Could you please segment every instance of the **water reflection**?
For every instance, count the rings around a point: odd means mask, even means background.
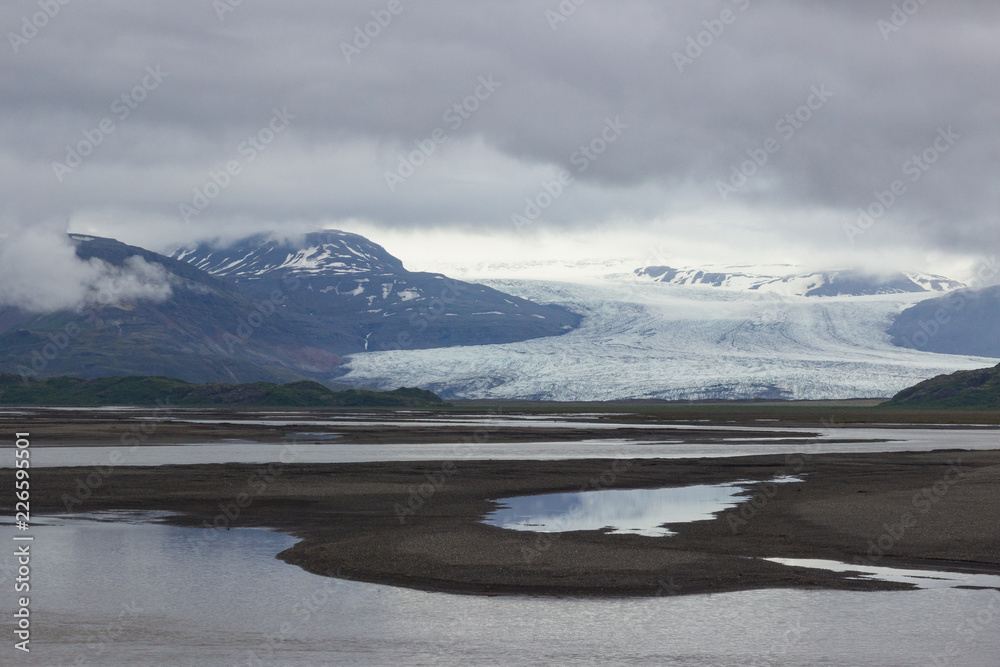
[[[921,589],[968,587],[986,587],[1000,589],[1000,576],[992,575],[926,570],[919,570],[851,564],[831,560],[813,559],[767,558],[766,560],[788,566],[822,569],[835,572],[855,573],[859,574],[853,579],[871,579],[912,584]]]
[[[752,482],[739,482],[729,484],[707,485],[653,489],[614,489],[508,498],[497,501],[503,505],[484,519],[486,523],[507,529],[543,532],[559,532],[608,529],[610,533],[635,534],[653,537],[669,536],[676,533],[665,525],[713,519],[716,513],[734,507],[744,500]],[[769,481],[773,483],[801,482],[800,478],[785,477]]]
[[[282,444],[219,441],[184,445],[145,445],[138,447],[104,446],[45,446],[43,441],[33,445],[32,467],[109,465],[113,461],[125,466],[179,464],[225,463],[266,463],[280,461],[300,463],[335,463],[391,461],[494,460],[563,460],[605,458],[652,459],[709,458],[777,454],[867,453],[950,449],[991,450],[1000,448],[998,430],[981,429],[851,428],[847,429],[823,429],[819,438],[811,441],[787,441],[783,438],[742,437],[725,443],[669,440],[643,441],[620,438],[604,438],[565,442],[478,443],[472,448],[463,443],[389,444],[336,444],[336,439],[330,440],[311,437],[312,444],[290,440]],[[13,456],[0,461],[0,468],[12,466]],[[14,445],[0,443],[0,452]]]
[[[24,662],[41,665],[198,665],[207,667],[240,665],[415,664],[458,665],[586,664],[703,666],[708,665],[870,665],[878,667],[925,664],[995,666],[1000,650],[1000,602],[995,591],[949,589],[873,593],[776,589],[723,594],[607,600],[456,596],[319,577],[273,558],[296,540],[288,536],[259,530],[208,531],[153,524],[136,525],[68,520],[33,529],[32,615],[38,659]],[[0,615],[12,619],[14,595],[0,595]],[[13,558],[2,558],[0,566],[2,581],[12,582]],[[0,527],[0,540],[9,544],[17,529]]]

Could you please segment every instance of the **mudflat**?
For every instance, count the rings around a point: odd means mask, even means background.
[[[32,474],[32,511],[36,514],[106,510],[162,510],[176,513],[166,520],[179,525],[206,526],[206,545],[213,531],[236,527],[266,527],[296,535],[302,540],[277,557],[317,574],[438,591],[493,595],[644,596],[732,591],[770,587],[882,590],[909,588],[906,584],[853,579],[849,575],[770,563],[765,557],[822,558],[863,564],[1000,574],[1000,451],[940,451],[927,453],[830,454],[670,460],[474,461],[326,464],[226,464],[114,468],[86,493],[79,492],[91,468],[38,468]],[[744,503],[709,520],[671,525],[676,534],[665,538],[592,531],[538,533],[501,529],[481,522],[500,498],[581,490],[647,488],[723,483],[752,480]],[[0,470],[0,495],[13,498],[13,470]],[[804,482],[774,485],[766,482],[782,475],[800,475]]]
[[[417,444],[436,443],[473,444],[480,443],[566,442],[605,438],[617,438],[645,441],[696,439],[704,443],[722,443],[743,438],[781,438],[788,444],[811,442],[816,434],[809,429],[822,426],[820,422],[793,425],[795,430],[771,431],[754,421],[728,421],[717,426],[684,422],[673,422],[669,431],[657,427],[663,424],[646,416],[606,415],[602,418],[578,419],[557,428],[525,420],[500,420],[501,412],[478,413],[489,423],[477,423],[468,415],[425,411],[295,410],[266,413],[259,410],[211,409],[196,408],[157,410],[23,408],[16,413],[0,414],[0,428],[23,429],[29,424],[33,439],[47,446],[123,446],[210,443],[229,441],[308,444],[312,442],[346,444]],[[850,440],[850,428],[844,428],[844,439]]]

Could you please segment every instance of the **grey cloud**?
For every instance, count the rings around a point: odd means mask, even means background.
[[[559,169],[569,169],[577,182],[546,211],[537,224],[570,230],[626,219],[653,226],[681,211],[723,212],[738,221],[741,209],[779,211],[767,234],[805,248],[841,243],[846,254],[863,245],[892,251],[902,245],[968,254],[997,246],[997,159],[1000,155],[1000,101],[994,89],[1000,7],[988,2],[926,3],[886,36],[877,22],[892,19],[894,2],[758,0],[585,2],[553,30],[545,11],[558,11],[560,2],[409,2],[348,63],[341,48],[389,2],[243,2],[220,20],[211,3],[69,3],[17,53],[1,49],[0,175],[8,215],[22,219],[89,216],[133,229],[132,239],[171,233],[178,239],[232,229],[342,223],[354,219],[395,227],[511,228],[511,216]],[[189,225],[180,220],[177,207],[228,161],[239,158],[238,145],[265,126],[273,108],[287,106],[296,119]],[[474,92],[479,77],[491,75],[503,84],[393,193],[386,187],[385,174],[437,128],[449,129],[444,113]],[[116,129],[60,184],[51,165],[107,116]],[[901,178],[908,189],[854,244],[841,229]],[[903,171],[906,162],[932,145],[939,128],[951,127],[962,138],[915,182]],[[771,137],[781,148],[725,202],[717,187]],[[628,125],[618,141],[580,172],[571,157],[599,135],[605,119],[617,117]],[[170,73],[126,118],[118,120],[110,105],[141,82],[149,65]],[[826,86],[834,95],[786,140],[775,124],[807,103],[813,86]],[[14,31],[34,4],[25,1],[0,8],[0,27]],[[691,59],[679,72],[677,53]]]
[[[78,310],[85,307],[115,305],[137,299],[161,301],[169,297],[172,290],[163,266],[149,263],[139,256],[127,258],[120,268],[97,259],[81,260],[75,255],[75,249],[60,225],[45,224],[28,226],[5,225],[7,230],[0,233],[0,306],[14,306],[30,312],[44,313],[64,309]]]

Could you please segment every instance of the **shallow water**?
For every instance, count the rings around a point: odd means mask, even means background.
[[[318,577],[274,559],[274,554],[295,542],[287,535],[247,529],[222,531],[64,519],[33,529],[32,590],[32,654],[18,657],[18,664],[53,666],[66,664],[107,665],[420,665],[581,664],[706,666],[711,665],[873,665],[881,667],[935,664],[933,658],[950,654],[948,665],[995,667],[1000,650],[1000,594],[990,591],[943,589],[897,592],[866,592],[770,590],[708,595],[606,600],[452,596]],[[0,600],[4,635],[8,637],[14,596],[5,585]],[[0,578],[12,581],[13,558],[0,559]],[[0,538],[10,544],[14,529],[0,526]]]
[[[715,513],[737,506],[754,483],[744,483],[705,485],[652,489],[607,489],[582,492],[547,494],[499,499],[502,507],[484,518],[485,523],[507,529],[541,532],[559,532],[608,529],[612,533],[629,533],[652,537],[663,537],[677,534],[664,525],[715,519]],[[803,481],[797,478],[779,478],[769,483],[783,483]]]
[[[129,447],[120,446],[46,447],[42,439],[32,441],[32,465],[36,467],[106,465],[118,459],[118,465],[149,465],[215,463],[265,463],[278,461],[302,463],[334,463],[388,461],[465,460],[558,460],[604,458],[711,458],[773,454],[861,453],[953,449],[984,450],[1000,449],[1000,429],[922,429],[890,428],[818,429],[819,437],[811,441],[783,442],[781,438],[737,437],[725,443],[669,440],[666,432],[663,440],[650,442],[611,438],[565,442],[489,443],[411,444],[340,444],[328,442],[309,444],[310,436],[280,444],[241,442]],[[11,467],[12,458],[1,457],[0,467]],[[773,426],[755,431],[781,431]]]
[[[814,559],[768,558],[766,560],[785,565],[828,570],[834,572],[857,573],[856,579],[873,579],[911,584],[923,588],[988,587],[1000,589],[1000,576],[994,575],[925,570],[919,570],[879,566],[850,564],[832,560]]]

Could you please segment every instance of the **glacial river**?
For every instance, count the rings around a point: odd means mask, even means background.
[[[13,614],[17,600],[8,583],[0,596],[2,664],[57,665],[495,665],[554,664],[715,666],[720,665],[873,665],[877,666],[954,665],[1000,666],[1000,592],[948,586],[901,592],[767,590],[677,597],[665,581],[663,597],[613,600],[456,596],[320,577],[275,559],[276,554],[294,543],[295,537],[257,529],[209,530],[162,525],[151,515],[49,517],[32,528],[31,595],[32,653],[13,657]],[[791,444],[746,438],[725,444],[672,442],[667,428],[660,444],[610,439],[564,443],[483,444],[461,450],[469,458],[594,458],[612,456],[679,457],[801,452],[925,451],[944,448],[993,449],[1000,447],[1000,430],[867,429],[822,429],[816,442]],[[32,445],[32,465],[105,465],[111,452],[120,451],[125,465],[276,460],[287,445],[232,443],[139,448],[45,447]],[[293,461],[447,460],[456,456],[456,445],[342,445],[319,441],[297,446]],[[9,554],[0,559],[0,581],[13,582],[17,561]],[[18,530],[3,524],[0,537],[9,546]],[[644,521],[623,525],[623,530],[649,530]]]
[[[872,665],[876,666],[953,665],[995,667],[1000,659],[1000,592],[951,588],[890,592],[768,590],[708,595],[609,600],[458,596],[318,577],[274,559],[275,554],[295,542],[290,536],[254,529],[215,530],[207,540],[202,529],[120,521],[59,519],[33,529],[31,586],[32,650],[29,655],[12,656],[13,596],[8,589],[1,597],[5,664],[58,665],[499,665],[552,664],[713,666],[718,665]],[[13,581],[13,557],[0,560],[0,579]],[[4,525],[0,537],[9,545],[15,530]]]
[[[301,433],[281,444],[236,441],[178,445],[48,447],[37,438],[32,445],[32,465],[36,467],[69,466],[144,465],[226,463],[265,463],[279,461],[290,463],[332,463],[388,461],[457,460],[555,460],[601,458],[705,458],[794,453],[860,453],[954,449],[985,450],[1000,449],[1000,429],[880,428],[813,428],[745,427],[725,443],[671,439],[670,427],[662,427],[663,437],[652,442],[611,437],[562,442],[545,441],[512,443],[492,443],[487,439],[481,443],[417,444],[338,444],[334,435],[309,432],[305,423]],[[818,438],[805,442],[797,435],[803,432],[818,433]],[[763,437],[755,434],[785,432],[790,434],[786,437]],[[0,467],[11,467],[11,457],[3,457]],[[531,422],[536,427],[548,426],[543,422]]]

